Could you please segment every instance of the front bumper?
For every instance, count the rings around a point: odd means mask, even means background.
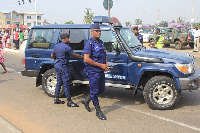
[[[33,77],[37,77],[39,73],[38,71],[32,70],[28,70],[24,69],[26,70],[21,71],[21,74],[24,76]]]
[[[182,90],[196,90],[200,88],[200,69],[199,68],[195,68],[195,73],[192,75],[188,77],[184,78],[179,78],[179,80],[181,87]]]

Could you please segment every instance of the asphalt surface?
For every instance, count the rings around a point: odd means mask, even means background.
[[[99,97],[101,109],[108,119],[104,121],[99,120],[96,116],[94,107],[90,104],[92,112],[87,112],[81,103],[81,99],[85,97],[89,92],[89,87],[84,88],[76,87],[71,88],[71,93],[73,101],[79,104],[80,108],[70,108],[65,105],[53,105],[53,98],[48,97],[44,92],[41,87],[35,87],[35,78],[25,77],[20,74],[20,72],[23,68],[23,64],[19,63],[19,53],[15,51],[6,50],[8,51],[4,51],[4,56],[6,60],[5,64],[8,69],[8,73],[2,75],[3,69],[0,69],[0,87],[1,85],[0,94],[0,132],[10,133],[11,132],[22,132],[29,133],[33,132],[44,133],[50,133],[87,132],[100,132],[119,133],[123,132],[132,133],[132,132],[141,133],[145,132],[149,133],[153,132],[158,133],[162,132],[181,133],[193,133],[200,132],[200,90],[190,92],[188,91],[182,91],[182,97],[180,101],[174,109],[161,111],[155,110],[151,110],[144,101],[142,92],[139,92],[133,99],[132,92],[121,88],[115,88],[107,87],[104,93]],[[200,68],[200,53],[193,53],[190,48],[186,48],[180,51],[194,54],[196,59],[196,66]],[[173,46],[166,48],[174,50]],[[67,101],[64,97],[60,99]],[[13,127],[11,131],[9,127]]]

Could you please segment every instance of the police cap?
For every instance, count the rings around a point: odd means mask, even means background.
[[[100,23],[95,23],[91,25],[90,28],[93,29],[100,29],[99,24]]]
[[[63,39],[70,36],[69,35],[68,33],[62,33],[60,36],[61,39]]]

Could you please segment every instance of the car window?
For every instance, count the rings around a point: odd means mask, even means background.
[[[30,42],[28,46],[28,48],[43,48],[47,49],[50,48],[50,44],[51,45],[54,34],[54,31],[56,30],[52,29],[33,29],[31,33],[31,37]]]
[[[62,29],[61,31],[62,33],[66,33],[70,34],[70,44],[69,44],[72,49],[75,50],[83,50],[84,48],[84,44],[86,39],[85,36],[85,30],[77,29]]]
[[[123,50],[119,43],[118,42],[118,41],[115,37],[112,31],[110,30],[106,31],[102,30],[101,32],[101,36],[100,39],[104,42],[104,46],[107,52],[116,52],[117,46],[118,48],[122,53],[123,51]]]

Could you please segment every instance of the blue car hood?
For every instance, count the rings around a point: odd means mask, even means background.
[[[188,63],[192,63],[191,56],[193,56],[193,55],[182,52],[169,50],[163,49],[156,49],[150,48],[152,49],[145,49],[137,51],[138,52],[133,51],[133,52],[135,56],[145,57],[156,58],[162,58],[165,63],[184,63],[182,64]]]

